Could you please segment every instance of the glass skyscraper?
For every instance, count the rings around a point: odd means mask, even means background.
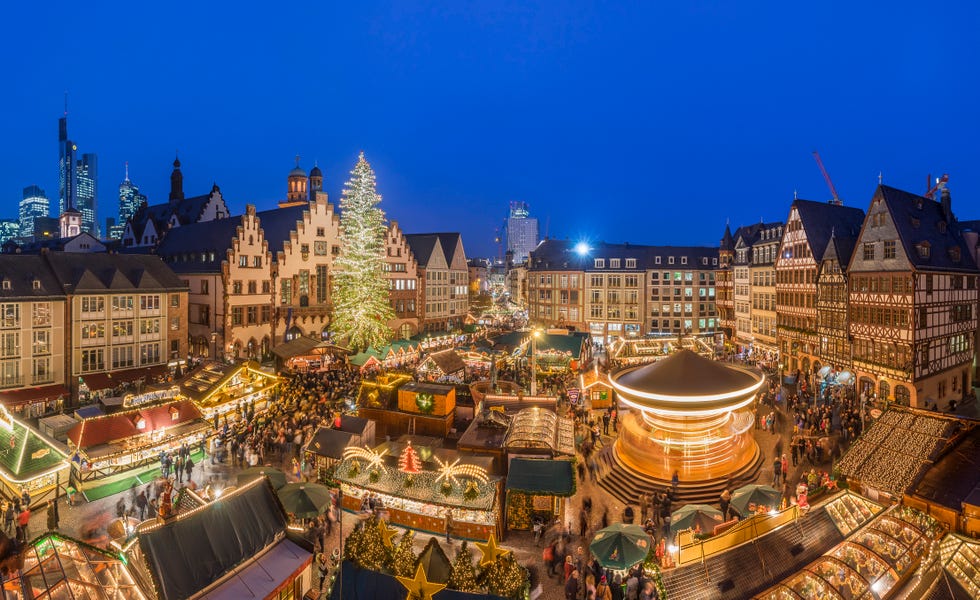
[[[119,217],[112,231],[107,232],[108,236],[113,239],[118,239],[122,237],[126,224],[139,208],[142,203],[146,202],[146,196],[140,193],[139,187],[130,181],[128,170],[128,162],[126,164],[125,180],[119,185]]]
[[[75,198],[75,153],[77,148],[73,142],[68,139],[67,126],[67,106],[65,116],[59,119],[59,195],[58,216],[63,213],[68,206],[74,204]]]
[[[76,189],[75,208],[82,213],[82,231],[87,232],[95,236],[100,237],[96,215],[97,211],[97,156],[93,153],[84,153],[76,163]]]
[[[506,224],[506,230],[507,250],[513,254],[513,263],[518,264],[527,260],[530,251],[538,245],[538,220],[530,216],[528,204],[524,202],[511,202],[509,217]]]
[[[49,201],[43,189],[36,185],[24,187],[22,199],[19,205],[19,235],[22,237],[33,237],[35,229],[35,219],[38,217],[49,217]]]

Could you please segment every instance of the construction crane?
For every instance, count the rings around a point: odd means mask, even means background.
[[[948,174],[943,174],[941,177],[936,179],[936,184],[923,196],[931,200],[934,198],[936,191],[942,189],[948,182],[949,178]]]
[[[830,203],[836,205],[842,205],[842,202],[839,198],[837,191],[826,169],[825,168],[818,151],[814,150],[812,153],[829,188],[832,195],[832,199]]]

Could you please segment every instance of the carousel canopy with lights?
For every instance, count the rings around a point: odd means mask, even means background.
[[[624,419],[620,437],[615,444],[616,457],[628,467],[656,480],[669,481],[675,471],[685,481],[723,478],[738,473],[757,461],[760,455],[752,434],[754,419],[751,405],[766,380],[760,371],[731,365],[705,358],[690,350],[682,349],[654,363],[625,369],[610,376],[610,383],[617,391],[621,402],[633,409]]]

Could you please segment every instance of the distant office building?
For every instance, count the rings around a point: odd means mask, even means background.
[[[0,246],[9,240],[19,236],[20,228],[20,224],[18,220],[12,219],[0,219]]]
[[[536,247],[539,241],[538,220],[529,216],[529,208],[526,202],[511,202],[509,217],[507,221],[507,250],[513,254],[513,263],[521,263],[527,260],[530,251]]]
[[[32,185],[23,188],[22,200],[19,205],[19,235],[22,237],[33,237],[35,229],[35,219],[38,217],[49,217],[49,201],[43,189],[36,185]]]
[[[99,235],[96,215],[97,211],[97,155],[93,153],[84,153],[76,163],[76,195],[74,208],[82,212],[82,230],[98,237]]]
[[[65,211],[66,207],[73,205],[76,196],[75,183],[75,153],[77,148],[73,142],[68,139],[67,126],[67,105],[65,115],[59,121],[59,194],[58,215]]]
[[[127,222],[133,217],[142,204],[147,201],[147,197],[139,192],[139,187],[130,180],[128,170],[128,163],[127,161],[124,180],[119,187],[119,218],[114,223],[111,230],[107,228],[107,234],[110,239],[121,239]]]
[[[34,222],[34,229],[33,236],[35,240],[49,239],[59,237],[60,233],[60,221],[58,217],[45,216],[43,217],[35,217]]]

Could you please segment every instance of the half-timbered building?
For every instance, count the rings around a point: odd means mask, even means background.
[[[846,230],[859,228],[864,218],[864,211],[832,202],[828,203],[795,199],[790,208],[775,265],[776,276],[777,336],[782,368],[789,374],[799,373],[805,380],[822,366],[819,356],[820,342],[817,320],[817,267],[822,261],[832,233],[837,227]]]
[[[847,268],[856,242],[858,231],[838,231],[834,229],[818,269],[817,278],[817,303],[819,346],[819,355],[823,363],[838,372],[852,370],[852,366],[848,326],[848,305]]]
[[[873,197],[848,270],[849,302],[849,326],[859,393],[877,394],[878,398],[918,407],[938,404],[943,408],[952,400],[960,400],[972,387],[972,369],[977,322],[977,264],[952,213],[949,192],[944,188],[939,202],[880,184]]]

